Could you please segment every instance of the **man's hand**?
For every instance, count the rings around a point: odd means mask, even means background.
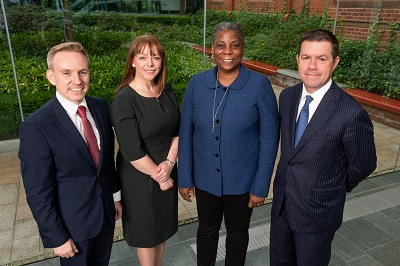
[[[191,197],[195,197],[195,188],[193,187],[191,188],[179,188],[179,190],[181,197],[185,200],[189,202],[192,202]]]
[[[249,201],[248,206],[250,208],[256,207],[257,206],[261,206],[264,202],[265,198],[261,197],[255,196],[250,193]]]
[[[114,201],[115,209],[116,212],[115,217],[115,221],[119,220],[122,216],[123,209],[122,205],[120,201]]]
[[[73,257],[77,252],[78,254],[78,250],[74,243],[72,239],[69,239],[67,242],[60,246],[55,248],[53,248],[54,254],[63,258],[69,258]]]

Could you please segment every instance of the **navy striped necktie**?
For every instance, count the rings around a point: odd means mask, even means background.
[[[306,96],[306,101],[303,107],[302,108],[296,124],[295,135],[295,142],[294,147],[296,147],[301,138],[304,131],[308,124],[309,114],[309,105],[313,100],[313,98],[309,95]]]

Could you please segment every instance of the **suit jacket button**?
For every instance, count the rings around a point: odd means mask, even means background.
[[[220,169],[216,169],[217,172],[220,172]]]

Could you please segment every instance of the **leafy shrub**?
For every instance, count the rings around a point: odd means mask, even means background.
[[[17,95],[13,94],[7,94],[2,96],[0,103],[0,119],[1,123],[0,130],[0,140],[10,139],[18,137],[17,134],[18,130],[21,120],[18,103]]]
[[[392,29],[389,43],[387,47],[383,52],[379,45],[381,36],[381,32],[377,31],[379,16],[379,11],[371,30],[367,39],[363,41],[352,42],[348,40],[343,40],[340,44],[340,52],[341,60],[334,74],[334,78],[343,83],[347,84],[349,88],[359,88],[390,98],[400,99],[400,40],[398,36],[399,23],[391,23],[390,27]]]
[[[269,31],[279,27],[283,20],[283,15],[279,14],[254,13],[251,12],[232,12],[231,18],[239,24],[243,29],[245,36],[254,36],[260,33],[268,33]]]
[[[173,42],[161,39],[163,42],[166,51],[168,67],[168,79],[170,83],[175,84],[187,83],[192,76],[197,73],[203,70],[202,67],[202,56],[200,53],[196,52],[189,46],[181,43]],[[211,62],[207,62],[206,68],[211,68],[212,66]]]
[[[261,31],[256,35],[246,38],[246,56],[252,59],[285,68],[296,70],[297,66],[295,59],[297,52],[297,47],[302,33],[314,29],[320,28],[321,20],[320,18],[310,17],[304,17],[292,15],[288,22],[276,25],[278,26],[267,31]]]
[[[125,49],[127,45],[131,42],[132,38],[132,32],[110,31],[90,30],[92,31],[79,32],[75,32],[74,36],[75,40],[81,43],[87,50],[89,54],[94,56],[111,55],[115,55],[120,56],[121,48]]]
[[[23,5],[19,5],[11,6],[6,10],[8,26],[10,33],[16,33],[30,31],[35,31],[43,25],[47,19],[47,17],[40,6],[25,4]]]
[[[100,12],[96,13],[84,12],[73,14],[75,40],[81,42],[89,53],[91,62],[91,84],[89,94],[107,99],[111,104],[114,89],[118,86],[125,66],[126,55],[130,44],[135,37],[147,33],[151,33],[158,37],[166,48],[169,80],[180,103],[188,82],[192,75],[203,70],[202,55],[184,43],[192,43],[203,44],[203,12],[199,10],[198,14],[183,16],[145,16],[112,12]],[[62,12],[45,11],[35,5],[21,5],[7,9],[7,13],[11,35],[11,41],[24,114],[27,116],[53,97],[55,89],[45,78],[47,51],[53,46],[64,41],[64,27]],[[305,31],[322,27],[329,28],[333,25],[325,10],[322,15],[308,16],[307,5],[303,5],[303,13],[298,15],[291,11],[287,22],[283,22],[283,14],[258,14],[245,11],[232,12],[211,10],[207,10],[206,45],[210,48],[214,27],[217,23],[229,20],[236,21],[244,28],[246,47],[245,54],[247,58],[289,69],[297,70],[295,58],[300,37]],[[340,63],[334,73],[334,79],[353,88],[358,88],[381,94],[385,97],[400,99],[400,42],[399,35],[400,23],[390,23],[391,31],[390,41],[385,49],[379,44],[380,36],[376,20],[368,39],[363,41],[351,41],[341,37],[341,28],[337,30],[340,41]],[[7,40],[5,34],[0,34],[0,114],[1,118],[0,139],[15,137],[20,123],[19,110],[10,60]],[[207,62],[206,69],[212,68],[211,62]]]
[[[91,82],[90,86],[89,95],[92,95],[106,99],[110,105],[114,96],[113,92],[117,87],[122,77],[125,66],[125,59],[126,55],[121,52],[119,55],[108,55],[102,56],[98,55],[90,57],[90,67],[91,71],[90,74]]]
[[[360,61],[364,54],[365,48],[365,41],[355,41],[353,42],[347,39],[343,39],[339,44],[340,54],[340,61],[337,68],[335,69],[333,78],[338,81],[342,82],[350,80],[354,73],[354,69],[357,65],[361,63]]]
[[[180,42],[186,42],[193,43],[198,44],[196,43],[201,43],[203,38],[203,30],[193,26],[188,25],[182,26],[180,26],[176,24],[169,26],[161,26],[154,32],[153,32],[158,38],[168,40],[172,40]]]
[[[101,18],[101,13],[97,14],[98,13],[84,12],[80,12],[75,16],[76,22],[76,23],[81,25],[85,25],[88,27],[92,27],[99,26],[102,16]]]
[[[75,40],[81,42],[93,58],[100,58],[114,62],[124,61],[128,46],[135,37],[150,32],[160,38],[166,47],[170,71],[170,83],[183,84],[195,73],[201,70],[201,54],[191,52],[189,47],[176,42],[203,43],[203,10],[194,15],[178,16],[144,16],[133,14],[124,14],[116,12],[80,12],[73,15]],[[308,4],[305,0],[301,14],[297,15],[291,11],[287,22],[283,22],[283,14],[258,14],[241,10],[232,12],[211,10],[207,10],[206,45],[210,48],[214,26],[221,21],[232,20],[238,22],[244,29],[246,46],[245,57],[284,68],[297,69],[295,57],[300,36],[306,31],[317,28],[329,28],[333,25],[325,9],[322,15],[309,16]],[[398,22],[391,24],[392,32],[391,41],[383,53],[379,43],[380,33],[377,29],[378,15],[371,30],[371,35],[367,41],[350,41],[341,37],[341,61],[334,74],[334,79],[351,87],[356,87],[381,94],[387,97],[399,98],[399,54],[400,49],[398,33],[400,27]],[[12,28],[11,41],[14,53],[27,62],[23,68],[24,74],[34,75],[35,71],[27,68],[31,60],[44,60],[49,48],[64,41],[62,12],[46,11],[35,5],[21,5],[8,8],[7,13]],[[5,72],[0,83],[0,90],[4,92],[13,92],[13,78],[3,64],[0,68],[1,73]],[[108,83],[105,72],[92,74],[95,81],[99,75],[100,84],[108,84],[99,87],[99,92],[116,81],[112,77]],[[0,34],[0,50],[5,51],[8,45],[4,34]],[[104,60],[101,65],[109,65]],[[337,34],[340,38],[340,28]]]
[[[64,31],[47,31],[45,32],[25,32],[17,34],[13,34],[10,36],[12,48],[15,55],[29,57],[45,57],[47,54],[47,52],[51,47],[64,41]]]
[[[114,89],[118,86],[125,66],[126,55],[133,38],[129,32],[117,32],[113,31],[105,32],[93,32],[76,33],[77,40],[81,42],[88,51],[90,56],[91,84],[89,95],[93,95],[105,98],[111,103]],[[35,57],[21,53],[15,58],[15,62],[19,87],[24,103],[24,112],[31,113],[39,107],[45,102],[50,99],[54,92],[54,88],[47,80],[45,73],[47,68],[46,63],[46,54],[45,44],[42,43],[41,46],[43,50],[41,55]],[[169,74],[169,82],[172,84],[178,84],[178,89],[186,85],[192,75],[202,70],[202,59],[201,55],[185,44],[162,37],[160,38],[166,49]],[[0,81],[0,91],[4,93],[15,93],[15,86],[8,52],[4,51],[0,51],[2,55],[0,62],[0,72],[3,78]],[[55,39],[59,36],[59,32],[47,32],[47,39]],[[29,34],[25,33],[20,35],[27,39],[33,39],[40,33],[35,33]],[[211,63],[207,63],[207,67],[211,68]],[[33,101],[25,100],[33,97]],[[56,37],[51,38],[51,34]],[[183,91],[179,92],[183,95]]]

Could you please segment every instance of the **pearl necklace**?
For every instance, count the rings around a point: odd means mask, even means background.
[[[212,114],[212,134],[214,131],[215,123],[217,114],[220,108],[221,107],[225,97],[229,89],[229,86],[227,87],[223,96],[220,102],[217,107],[216,111],[215,112],[216,98],[217,93],[218,77],[218,72],[217,74],[216,84],[215,87],[214,100]]]

